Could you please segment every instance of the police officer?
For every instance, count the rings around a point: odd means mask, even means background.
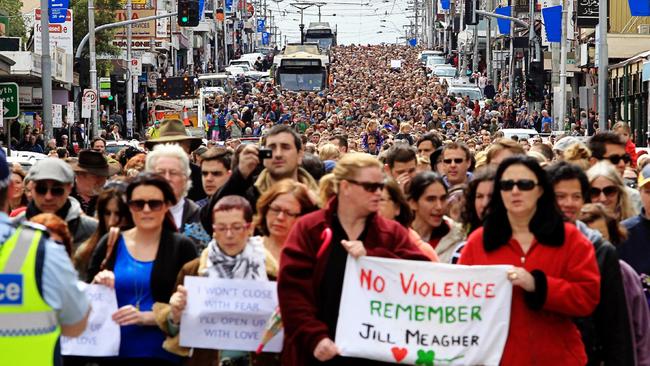
[[[47,238],[47,233],[25,223],[14,227],[6,213],[8,202],[14,188],[10,178],[10,170],[4,153],[0,148],[0,365],[56,365],[61,363],[58,341],[60,335],[75,337],[81,334],[86,327],[90,306],[86,297],[77,286],[77,275],[63,246]]]

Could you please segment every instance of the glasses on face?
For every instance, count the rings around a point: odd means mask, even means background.
[[[512,191],[515,186],[521,191],[529,191],[535,188],[539,184],[533,180],[525,179],[520,180],[503,180],[499,182],[499,187],[501,191]]]
[[[56,185],[50,187],[45,183],[41,183],[37,182],[34,187],[35,191],[38,195],[46,195],[48,191],[49,191],[52,196],[56,196],[58,197],[63,196],[65,192],[65,188],[64,186]]]
[[[622,160],[627,164],[631,162],[631,158],[629,154],[625,153],[626,154],[616,155],[617,154],[604,158],[610,161],[613,165],[618,165],[621,160]]]
[[[176,170],[156,170],[155,173],[165,177],[168,175],[172,178],[178,178],[183,176],[185,175],[181,172]]]
[[[301,214],[299,213],[294,213],[288,210],[280,208],[280,207],[273,206],[269,206],[269,208],[268,213],[278,217],[281,213],[285,216],[291,218],[296,218]]]
[[[594,187],[590,188],[590,193],[592,198],[598,198],[603,193],[606,197],[610,198],[617,194],[619,190],[616,186],[607,186],[603,188],[602,189]]]
[[[220,171],[208,171],[202,170],[201,173],[203,177],[208,177],[206,176],[211,175],[215,177],[220,177],[224,175],[224,173]]]
[[[151,211],[157,211],[161,210],[164,204],[164,200],[131,200],[128,204],[130,208],[134,211],[139,212],[144,210],[145,205],[148,206]]]
[[[347,181],[353,184],[360,186],[366,191],[370,193],[374,193],[378,190],[382,190],[385,186],[385,182],[376,183],[372,182],[361,182],[350,179],[344,179]]]
[[[213,228],[215,232],[217,232],[223,234],[227,234],[228,230],[234,234],[240,234],[244,232],[249,226],[249,224],[234,224],[230,226],[222,225],[218,225]]]
[[[456,158],[452,159],[443,159],[443,161],[445,164],[450,165],[452,162],[458,165],[464,162],[464,159],[462,158]]]

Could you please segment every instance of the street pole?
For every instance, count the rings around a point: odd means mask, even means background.
[[[491,37],[492,23],[491,17],[487,17],[487,22],[486,45],[486,57],[487,75],[488,79],[494,81],[493,76],[492,53],[492,41]],[[492,11],[492,0],[487,0],[487,7],[486,11]]]
[[[51,65],[50,45],[49,34],[49,7],[48,0],[40,0],[41,12],[41,37],[42,41],[41,54],[42,92],[42,99],[43,109],[42,118],[45,137],[46,141],[52,138],[53,133],[52,118],[52,88]],[[71,137],[69,141],[72,141]]]
[[[598,74],[598,87],[599,103],[598,107],[599,121],[599,125],[600,131],[605,131],[608,127],[607,121],[608,121],[607,109],[608,99],[608,90],[607,86],[608,76],[608,47],[607,43],[608,19],[608,1],[599,1],[599,22],[598,26],[599,30],[599,51]]]
[[[96,64],[95,35],[94,0],[88,0],[88,6],[89,48],[89,65],[90,87],[96,94],[98,100],[99,98],[99,92],[97,86],[97,71]],[[94,136],[99,136],[98,107],[99,103],[96,103],[96,106],[92,107],[91,112],[91,119],[89,135]],[[77,50],[77,58],[80,57],[83,46],[83,39]]]
[[[217,20],[217,10],[219,7],[219,0],[214,0],[214,10],[213,17],[215,29],[214,44],[214,60],[213,64],[215,73],[219,73],[219,39],[218,35],[219,31],[219,23]],[[224,19],[225,17],[225,8],[224,10]]]
[[[564,123],[566,112],[566,73],[567,51],[567,7],[564,0],[562,0],[562,17],[561,34],[560,57],[560,85],[559,106],[559,114],[557,122],[558,129],[563,132],[564,128]]]
[[[127,77],[128,75],[126,86],[126,111],[125,109],[126,117],[126,122],[127,126],[131,125],[132,127],[134,121],[132,119],[129,124],[129,118],[133,118],[133,110],[132,106],[133,92],[133,76],[131,71],[132,69],[132,24],[127,24],[127,53],[126,57],[127,67]],[[132,0],[127,0],[126,7],[126,11],[127,19],[130,20],[132,19]],[[128,136],[132,129],[127,128],[127,134]]]
[[[304,10],[305,10],[310,7],[316,5],[312,3],[292,3],[290,5],[300,10],[300,16],[301,14],[299,27],[300,29],[301,45],[304,44]]]
[[[473,46],[473,52],[472,56],[473,62],[472,69],[475,74],[478,70],[479,58],[479,54],[478,49],[479,51],[478,43],[479,39],[478,34],[478,24],[477,24],[475,25],[474,25]]]
[[[514,95],[515,84],[514,81],[514,64],[515,66],[514,57],[515,59],[514,50],[514,23],[510,21],[510,38],[509,43],[510,41],[509,48],[509,77],[508,82],[509,86],[508,91],[509,98],[512,99]]]

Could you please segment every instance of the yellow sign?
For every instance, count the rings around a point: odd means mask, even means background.
[[[138,37],[145,37],[152,38],[156,36],[156,25],[155,20],[145,22],[132,24],[132,36],[137,38]],[[132,10],[132,20],[148,17],[156,15],[155,10]],[[126,11],[124,10],[117,10],[116,13],[117,17],[116,21],[123,21],[127,20]],[[122,37],[126,37],[126,27],[119,27],[114,35],[120,38]]]

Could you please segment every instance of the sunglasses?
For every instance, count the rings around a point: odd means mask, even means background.
[[[368,182],[359,182],[354,180],[348,179],[344,179],[347,181],[353,184],[360,186],[366,191],[370,193],[374,193],[378,190],[382,190],[385,186],[385,182],[378,183]]]
[[[590,188],[590,193],[592,198],[596,198],[600,196],[600,195],[604,193],[606,197],[612,197],[619,192],[618,188],[615,186],[607,186],[603,188],[602,189],[594,187]]]
[[[516,185],[519,191],[529,191],[534,189],[538,184],[538,183],[532,180],[526,179],[520,180],[503,180],[499,182],[499,187],[501,191],[511,191]]]
[[[220,177],[224,175],[224,173],[220,171],[207,171],[203,170],[201,173],[203,177],[207,177],[208,175],[212,175],[216,177]]]
[[[619,163],[622,159],[626,164],[631,162],[631,158],[629,154],[625,153],[626,154],[618,155],[612,155],[606,158],[605,159],[609,160],[612,164],[616,165],[619,164]]]
[[[452,161],[456,164],[460,164],[464,162],[464,159],[462,158],[456,158],[452,159],[443,159],[443,162],[448,165],[449,165],[453,162]]]
[[[145,205],[147,205],[151,211],[157,211],[161,210],[164,204],[164,200],[133,200],[128,203],[129,207],[134,211],[138,212],[144,210]]]
[[[36,183],[35,188],[34,186],[35,192],[39,195],[46,195],[48,191],[49,191],[52,196],[56,196],[58,197],[63,196],[65,192],[65,188],[62,186],[53,186],[49,187],[47,184],[41,183]]]

